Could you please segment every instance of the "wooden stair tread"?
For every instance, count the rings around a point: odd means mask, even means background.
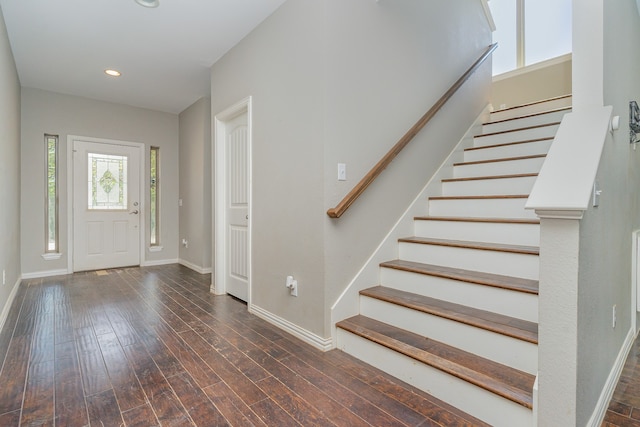
[[[530,255],[539,255],[539,247],[496,243],[478,242],[454,240],[420,237],[411,236],[413,237],[402,238],[398,239],[398,242],[430,245],[472,249],[523,254]]]
[[[464,151],[482,150],[485,149],[496,148],[515,145],[531,143],[545,141],[553,140],[555,137],[546,137],[542,138],[537,138],[533,139],[514,142],[496,144],[483,146],[465,148]]]
[[[537,177],[539,173],[528,173],[524,174],[517,174],[501,175],[481,176],[458,178],[451,178],[443,179],[440,181],[444,183],[447,182],[461,182],[481,180],[507,179],[516,178],[522,178]]]
[[[431,276],[474,284],[493,287],[536,295],[538,294],[539,284],[537,280],[514,277],[449,267],[435,265],[403,260],[394,260],[381,263],[380,267],[392,269]]]
[[[519,116],[511,118],[504,119],[491,122],[485,122],[481,125],[489,125],[508,122],[517,120],[540,116],[547,114],[550,114],[562,111],[567,111],[572,109],[571,105],[566,107],[561,107],[540,112],[532,113]]]
[[[495,313],[412,293],[384,286],[377,286],[360,291],[360,295],[366,296],[415,310],[462,323],[535,344],[538,344],[538,327],[535,323]]]
[[[515,132],[541,128],[545,127],[556,126],[560,124],[560,122],[552,122],[548,123],[517,128],[500,131],[493,132],[480,134],[474,136],[474,138],[478,138],[498,135],[510,133]]]
[[[466,162],[462,162],[454,163],[453,166],[464,166],[480,164],[493,163],[510,161],[525,160],[538,158],[542,158],[546,157],[546,154],[540,154],[536,155],[531,155],[511,157],[504,158],[500,158],[485,160],[481,160]]]
[[[530,196],[527,194],[522,194],[518,195],[478,195],[456,196],[433,196],[429,197],[429,200],[469,200],[492,199],[516,199],[527,198]]]
[[[562,95],[545,99],[540,100],[526,103],[498,110],[493,111],[489,114],[499,113],[519,108],[531,106],[553,101],[572,97],[572,94],[565,94],[567,95]]]
[[[535,377],[527,373],[515,369],[486,359],[445,344],[366,317],[358,315],[339,322],[336,326],[430,366],[452,375],[528,408],[532,408],[532,393]]]
[[[540,219],[508,218],[493,218],[471,217],[456,217],[434,216],[416,216],[413,220],[430,221],[441,221],[464,222],[491,223],[520,224],[528,224],[539,225],[540,223]]]

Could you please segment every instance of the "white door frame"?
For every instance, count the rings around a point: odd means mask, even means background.
[[[146,213],[145,202],[147,193],[145,192],[146,184],[145,174],[146,154],[145,145],[142,143],[91,137],[86,137],[74,135],[67,135],[67,166],[66,170],[67,190],[67,242],[68,248],[67,255],[68,261],[67,270],[69,274],[74,272],[73,260],[74,258],[74,219],[73,215],[74,197],[74,174],[73,145],[76,140],[96,143],[134,147],[140,149],[139,164],[140,178],[139,182],[140,188],[140,199],[139,203],[140,209],[139,245],[140,255],[140,265],[144,265],[145,259],[145,236],[146,224],[145,217]]]
[[[226,205],[227,172],[226,167],[226,122],[239,115],[246,112],[247,116],[248,171],[248,201],[247,248],[248,271],[247,278],[248,291],[247,304],[251,308],[252,248],[252,120],[252,98],[249,96],[214,116],[213,121],[214,149],[212,149],[212,163],[216,172],[212,176],[213,180],[212,187],[214,193],[212,199],[214,204],[212,208],[213,215],[214,247],[213,262],[215,274],[212,275],[211,292],[220,295],[226,293],[227,260]]]

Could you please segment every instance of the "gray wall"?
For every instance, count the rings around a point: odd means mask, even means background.
[[[313,2],[290,0],[212,67],[212,111],[214,115],[248,96],[253,96],[253,272],[252,303],[320,336],[330,337],[330,307],[484,106],[489,99],[490,65],[482,70],[437,118],[434,125],[404,152],[354,207],[338,221],[327,218],[325,211],[336,204],[381,156],[410,128],[490,44],[491,37],[480,1],[425,2],[421,0],[362,0]],[[284,282],[286,275],[295,275],[299,284],[299,298],[289,297]],[[347,163],[347,182],[336,182],[337,162]]]
[[[503,77],[493,81],[491,100],[494,108],[498,109],[504,104],[507,108],[526,103],[568,94],[572,93],[572,62],[570,58],[569,59],[558,63],[553,63],[547,66],[536,65],[531,67],[532,71],[508,73],[509,77]]]
[[[145,143],[146,172],[149,167],[149,145],[160,146],[162,179],[161,198],[161,230],[160,241],[164,249],[160,252],[146,253],[147,262],[178,261],[178,119],[177,115],[61,94],[30,88],[22,88],[22,183],[21,188],[22,200],[21,243],[22,272],[26,274],[66,269],[69,244],[67,240],[67,182],[66,178],[67,164],[67,135],[74,135]],[[43,135],[46,133],[59,135],[60,189],[59,205],[60,209],[60,246],[63,256],[58,260],[46,261],[40,256],[44,251],[44,200],[45,188]],[[149,183],[145,181],[145,206],[149,203]],[[145,248],[149,246],[148,218],[147,225]]]
[[[585,425],[590,416],[631,325],[632,317],[636,314],[631,312],[632,287],[632,232],[640,227],[640,150],[634,151],[629,142],[628,111],[629,100],[640,100],[640,53],[636,45],[640,37],[640,20],[634,0],[604,0],[604,104],[614,106],[614,115],[620,115],[620,129],[605,144],[597,178],[603,192],[599,208],[590,208],[580,225],[580,256],[578,306],[578,378],[577,425]],[[617,327],[612,329],[612,307],[615,303],[617,307]]]
[[[211,102],[209,98],[202,98],[185,110],[179,116],[179,196],[182,201],[182,205],[179,209],[180,224],[179,231],[180,243],[184,237],[188,242],[188,248],[180,244],[179,255],[180,261],[201,272],[210,270],[212,263],[212,237],[211,230],[212,226],[211,207],[212,194],[211,185]]]
[[[327,58],[326,75],[324,155],[324,210],[335,205],[477,59],[491,43],[491,33],[480,2],[476,0],[460,0],[441,2],[410,0],[373,2],[363,1],[327,1],[326,52]],[[337,220],[323,216],[325,232],[325,310],[329,310],[355,275],[448,155],[489,101],[491,65],[489,60],[385,171],[343,217]],[[337,162],[347,163],[348,182],[337,182]],[[324,329],[327,337],[330,332],[330,318],[325,318]]]
[[[20,255],[20,93],[20,84],[8,39],[2,11],[0,9],[0,158],[2,162],[0,169],[0,197],[2,201],[2,207],[0,211],[0,270],[6,270],[6,286],[0,280],[0,314],[6,309],[7,300],[15,285],[19,282],[21,274]]]

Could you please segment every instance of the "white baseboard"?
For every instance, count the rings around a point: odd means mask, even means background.
[[[23,279],[30,279],[48,277],[64,275],[73,274],[65,269],[59,269],[57,270],[51,270],[35,272],[27,273],[23,273],[21,277]]]
[[[181,262],[177,259],[170,259],[166,260],[147,260],[142,263],[141,262],[141,267],[158,266],[162,265],[175,264],[179,263]]]
[[[212,269],[211,267],[207,268],[202,267],[194,264],[188,261],[181,259],[179,261],[180,264],[197,272],[201,274],[207,274],[212,273]]]
[[[623,368],[627,357],[634,343],[635,337],[633,329],[630,329],[625,339],[608,377],[592,415],[586,426],[589,427],[599,427],[602,423],[614,392]]]
[[[18,279],[9,295],[9,296],[0,314],[0,330],[3,328],[8,316],[10,310],[13,303],[18,290],[21,283],[21,279]]]
[[[332,338],[323,338],[286,320],[255,305],[251,305],[249,308],[249,312],[263,319],[300,339],[305,342],[322,351],[327,351],[333,349],[333,343]]]

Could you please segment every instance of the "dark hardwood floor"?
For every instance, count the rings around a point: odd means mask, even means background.
[[[247,312],[246,305],[228,296],[215,296],[209,293],[210,275],[200,275],[178,265],[156,267],[118,269],[23,281],[0,336],[0,426],[221,426],[225,425],[244,426],[474,426],[482,423],[436,399],[337,350],[323,353]]]
[[[640,338],[636,338],[632,348],[627,358],[613,395],[608,407],[602,427],[640,427]]]

